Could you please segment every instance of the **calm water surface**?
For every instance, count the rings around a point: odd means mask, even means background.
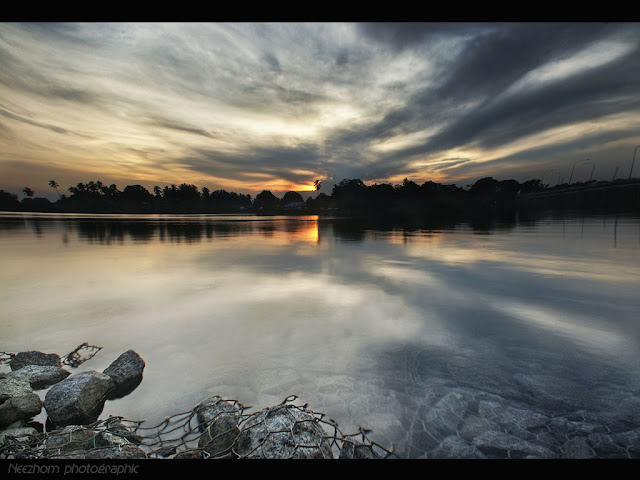
[[[126,398],[107,402],[102,417],[112,414],[157,424],[166,416],[187,410],[214,393],[258,409],[276,404],[295,393],[313,410],[328,414],[348,434],[362,426],[372,429],[371,438],[407,457],[419,457],[429,452],[440,433],[430,429],[430,420],[442,399],[491,394],[520,407],[529,404],[550,414],[586,410],[640,425],[640,224],[639,219],[619,216],[549,218],[503,228],[479,229],[464,225],[446,229],[368,229],[344,219],[323,219],[319,217],[58,215],[1,214],[0,219],[0,351],[38,350],[66,354],[84,341],[104,349],[77,370],[103,370],[122,352],[133,348],[147,361],[142,384]]]

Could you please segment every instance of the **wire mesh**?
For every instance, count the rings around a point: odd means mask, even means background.
[[[280,404],[253,413],[238,401],[217,396],[210,397],[189,411],[168,416],[157,425],[147,426],[144,421],[129,420],[119,416],[111,416],[88,425],[63,427],[46,432],[27,428],[0,432],[0,458],[204,458],[387,458],[396,456],[394,452],[368,439],[369,430],[361,428],[355,433],[343,435],[336,421],[323,414],[308,409],[308,404],[298,405],[298,395],[289,395]],[[103,348],[83,343],[61,358],[61,364],[76,368],[99,352]],[[8,352],[0,352],[0,364],[9,364],[16,354]]]
[[[293,394],[278,405],[251,414],[239,401],[213,397],[221,402],[232,407],[209,416],[206,421],[202,421],[202,403],[190,410],[167,417],[157,425],[145,426],[145,421],[132,421],[115,415],[84,426],[70,426],[40,433],[16,435],[6,434],[0,443],[0,458],[32,459],[45,458],[183,458],[202,459],[225,458],[371,458],[380,459],[394,457],[395,452],[367,439],[368,430],[360,428],[358,432],[346,435],[341,432],[336,422],[323,414],[309,410],[307,406],[294,403],[299,397]],[[238,428],[228,429],[212,429],[226,416],[235,416]],[[257,443],[246,446],[246,435],[260,430]],[[226,436],[225,448],[214,451],[209,447]],[[320,434],[313,438],[303,435],[311,427]],[[275,423],[269,420],[275,415],[281,417]],[[365,455],[356,453],[359,448]]]

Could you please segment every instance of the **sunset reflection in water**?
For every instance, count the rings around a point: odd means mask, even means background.
[[[599,218],[569,223],[547,222],[482,231],[463,225],[447,228],[364,227],[355,220],[315,217],[203,216],[3,216],[0,220],[0,294],[1,351],[39,350],[64,354],[83,342],[103,346],[103,351],[80,368],[101,370],[129,347],[138,351],[147,363],[144,380],[131,395],[107,404],[104,413],[152,420],[189,409],[211,393],[264,407],[293,394],[347,426],[367,425],[383,440],[406,446],[404,416],[426,399],[432,386],[464,377],[467,388],[515,389],[520,384],[535,390],[536,380],[560,373],[573,381],[570,400],[601,408],[608,395],[591,395],[591,385],[611,377],[630,391],[640,385],[639,338],[640,243],[637,219],[612,223]]]

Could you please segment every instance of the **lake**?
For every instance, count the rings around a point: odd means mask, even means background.
[[[548,216],[505,224],[401,227],[350,219],[309,216],[196,215],[105,215],[1,213],[0,218],[0,351],[38,350],[66,354],[83,342],[104,347],[97,355],[73,371],[102,370],[124,351],[134,348],[146,362],[143,382],[127,397],[107,402],[101,418],[113,414],[157,424],[171,414],[187,411],[212,394],[259,409],[279,403],[294,393],[311,409],[333,418],[345,433],[354,433],[360,426],[371,429],[369,437],[405,458],[523,456],[637,455],[640,420],[640,219],[629,216]]]

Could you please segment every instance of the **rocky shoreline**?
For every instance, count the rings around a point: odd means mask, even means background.
[[[185,414],[167,418],[161,425],[149,428],[113,415],[104,420],[98,420],[106,402],[130,394],[142,381],[145,362],[136,351],[128,350],[111,363],[103,372],[89,371],[73,374],[64,369],[59,355],[33,351],[8,354],[11,372],[0,374],[0,459],[137,459],[154,458],[203,459],[260,458],[264,459],[307,458],[328,459],[332,458],[377,459],[393,455],[390,451],[367,441],[365,434],[345,436],[340,433],[335,423],[324,420],[322,415],[292,403],[297,397],[289,397],[281,404],[248,414],[240,403],[217,396],[209,397]],[[31,420],[44,409],[47,415],[47,429]],[[43,402],[35,391],[48,388]],[[181,436],[173,433],[180,430]]]
[[[368,440],[365,429],[350,435],[343,435],[334,421],[295,403],[297,396],[288,397],[280,404],[252,413],[238,401],[212,396],[197,404],[192,410],[166,418],[162,424],[150,427],[121,417],[99,418],[106,402],[132,393],[142,381],[145,362],[135,351],[129,350],[120,355],[103,372],[89,371],[73,374],[62,366],[67,364],[74,368],[83,361],[77,349],[61,361],[60,355],[31,351],[5,355],[4,362],[9,364],[12,371],[0,374],[0,459],[122,459],[155,458],[177,459],[256,458],[331,458],[364,459],[401,458],[398,454]],[[508,399],[496,392],[472,389],[470,385],[439,385],[434,377],[431,392],[434,397],[425,408],[415,410],[425,430],[408,432],[416,441],[414,448],[422,450],[417,456],[408,451],[410,458],[502,458],[575,459],[640,458],[640,431],[635,414],[640,406],[630,402],[611,418],[584,409],[546,409]],[[47,416],[46,427],[32,420],[44,410]],[[43,401],[36,392],[48,388]],[[544,384],[536,384],[539,391],[544,392]]]

